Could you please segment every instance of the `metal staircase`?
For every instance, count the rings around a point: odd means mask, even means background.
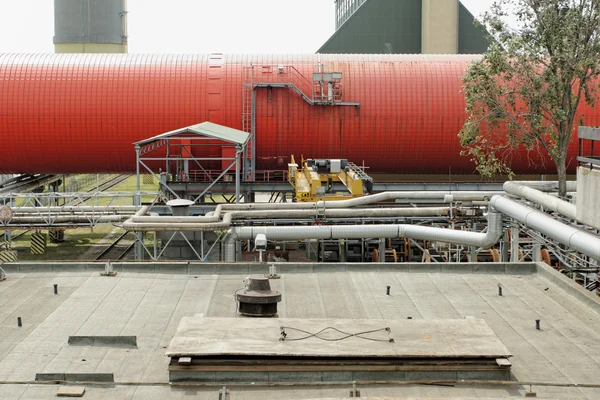
[[[289,65],[250,65],[243,68],[242,103],[242,130],[250,134],[250,139],[244,155],[244,181],[255,181],[256,161],[255,155],[256,147],[255,143],[256,137],[256,88],[287,88],[292,90],[311,106],[347,106],[360,107],[360,102],[343,102],[342,73],[330,72],[317,71],[313,72],[311,81],[293,66]]]

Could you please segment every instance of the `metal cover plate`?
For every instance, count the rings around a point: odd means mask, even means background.
[[[579,139],[600,140],[600,128],[590,127],[582,127],[584,126],[578,128],[578,137]]]

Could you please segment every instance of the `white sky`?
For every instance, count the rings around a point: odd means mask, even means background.
[[[213,52],[236,53],[313,53],[334,33],[334,0],[128,0],[129,53],[206,53]],[[13,52],[37,53],[54,51],[52,39],[54,34],[53,9],[54,0],[0,0],[0,53]],[[493,0],[461,0],[464,5],[476,16],[487,9]]]

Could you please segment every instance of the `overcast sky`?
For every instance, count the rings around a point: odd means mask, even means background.
[[[313,53],[334,33],[334,0],[128,0],[129,53],[205,53],[214,52],[237,53]],[[54,52],[53,0],[0,0],[0,52]],[[462,0],[463,4],[476,16],[488,8],[493,0]]]

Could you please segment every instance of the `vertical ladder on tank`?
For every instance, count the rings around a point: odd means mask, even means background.
[[[256,163],[255,158],[255,109],[254,66],[251,65],[243,67],[242,102],[242,130],[250,134],[250,138],[245,150],[244,156],[243,177],[244,181],[255,181],[255,167]]]

